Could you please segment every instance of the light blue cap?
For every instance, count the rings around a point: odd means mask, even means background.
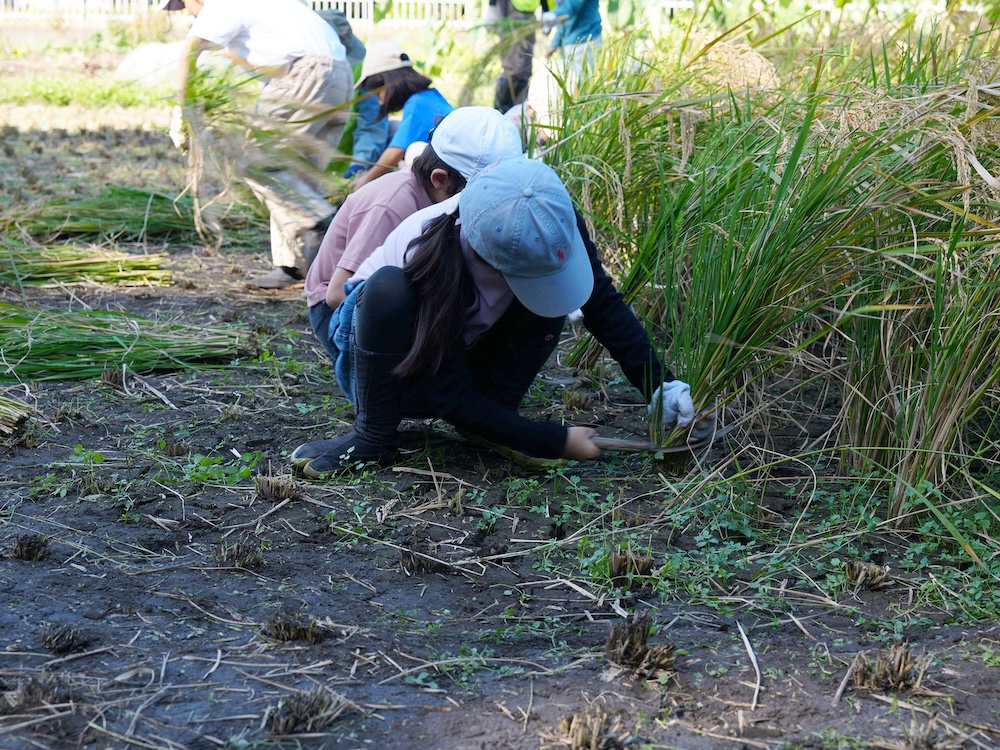
[[[487,263],[501,272],[516,297],[529,311],[546,318],[562,317],[581,307],[593,292],[594,274],[587,251],[577,225],[576,216],[570,197],[553,169],[541,162],[525,158],[510,158],[488,165],[460,192],[459,205],[463,231],[472,248]]]

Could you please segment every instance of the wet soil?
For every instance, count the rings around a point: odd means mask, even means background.
[[[0,446],[0,748],[355,748],[481,750],[642,746],[660,748],[928,748],[1000,746],[1000,627],[921,604],[903,575],[874,591],[852,591],[831,599],[799,569],[755,587],[752,567],[717,577],[699,606],[680,588],[644,586],[593,574],[594,539],[643,539],[657,567],[669,551],[697,548],[699,528],[673,525],[678,477],[650,456],[616,453],[586,465],[553,469],[525,468],[465,441],[440,422],[405,422],[401,458],[391,467],[366,467],[326,483],[293,478],[286,457],[297,444],[346,430],[352,415],[310,330],[300,292],[251,293],[242,285],[247,275],[267,269],[266,230],[248,247],[166,246],[175,285],[132,289],[93,285],[23,290],[0,287],[0,300],[21,304],[122,310],[199,325],[236,322],[256,330],[266,355],[211,369],[125,375],[124,381],[7,383],[0,392],[32,405],[30,427]],[[19,130],[5,138],[21,169],[5,176],[7,202],[36,195],[26,173],[58,169],[64,184],[85,185],[102,174],[142,183],[178,175],[179,160],[147,133],[92,151],[75,145],[63,154],[91,154],[67,167],[33,144],[75,136]],[[532,417],[595,425],[606,435],[637,438],[645,432],[644,409],[610,364],[600,375],[563,366],[561,359],[577,332],[566,330],[566,340],[523,407]],[[925,671],[902,690],[858,687],[847,675],[863,651],[873,659],[904,639]],[[647,646],[676,649],[659,666],[617,666],[605,655],[611,629],[631,621],[635,612],[648,612],[655,627]],[[803,509],[792,478],[776,476],[762,491],[769,524],[793,523]],[[724,464],[755,438],[745,433],[718,444],[703,458],[705,471]],[[599,728],[591,745],[581,727],[587,719]],[[35,542],[41,559],[16,557]],[[141,175],[148,158],[164,171]],[[107,139],[84,130],[87,144]],[[567,388],[587,396],[567,400]]]

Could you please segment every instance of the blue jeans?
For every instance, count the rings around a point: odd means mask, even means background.
[[[352,157],[356,162],[364,162],[366,167],[371,163],[376,162],[387,146],[389,139],[389,123],[388,118],[378,119],[379,105],[378,97],[373,95],[355,103],[356,120],[353,136],[353,144]],[[363,89],[359,89],[358,96],[368,93]]]
[[[344,285],[348,295],[335,309],[331,309],[324,300],[308,308],[308,314],[314,333],[330,357],[338,383],[343,393],[351,402],[355,404],[354,339],[354,316],[358,291],[365,282],[348,283]]]

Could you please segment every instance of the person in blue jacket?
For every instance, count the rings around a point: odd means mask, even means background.
[[[598,0],[561,0],[550,10],[542,13],[543,29],[546,33],[555,26],[555,31],[547,46],[546,57],[550,58],[560,49],[567,72],[571,71],[578,80],[584,67],[592,67],[594,63],[594,50],[601,45],[602,28]]]
[[[402,110],[402,117],[394,129],[390,126],[389,142],[373,165],[355,177],[351,187],[355,189],[394,170],[402,161],[408,147],[419,142],[426,142],[437,121],[452,111],[453,107],[438,90],[431,87],[432,81],[415,70],[411,59],[399,46],[392,43],[369,46],[364,62],[358,86],[362,89],[377,92],[379,105],[378,119],[387,118],[389,114]]]

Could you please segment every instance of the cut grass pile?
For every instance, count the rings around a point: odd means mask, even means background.
[[[68,244],[47,246],[27,245],[8,243],[0,255],[5,255],[10,264],[0,264],[0,282],[16,286],[42,286],[86,282],[105,283],[130,286],[162,285],[172,283],[172,272],[161,267],[166,255],[160,253],[144,254],[125,253],[106,248]]]
[[[178,243],[197,243],[201,241],[195,227],[193,201],[188,195],[173,196],[163,191],[107,185],[97,196],[86,198],[62,196],[50,200],[17,216],[0,217],[0,227],[9,231],[18,230],[39,241],[50,242],[58,238],[73,238],[98,241],[105,240],[136,242],[167,241]],[[230,240],[264,222],[247,210],[235,210],[213,218],[228,232]]]
[[[126,365],[135,372],[184,369],[212,363],[225,363],[244,355],[255,352],[256,344],[251,333],[242,327],[189,325],[175,322],[161,322],[122,312],[97,310],[70,312],[47,308],[31,309],[0,303],[0,380],[21,381],[100,378],[105,369]]]

